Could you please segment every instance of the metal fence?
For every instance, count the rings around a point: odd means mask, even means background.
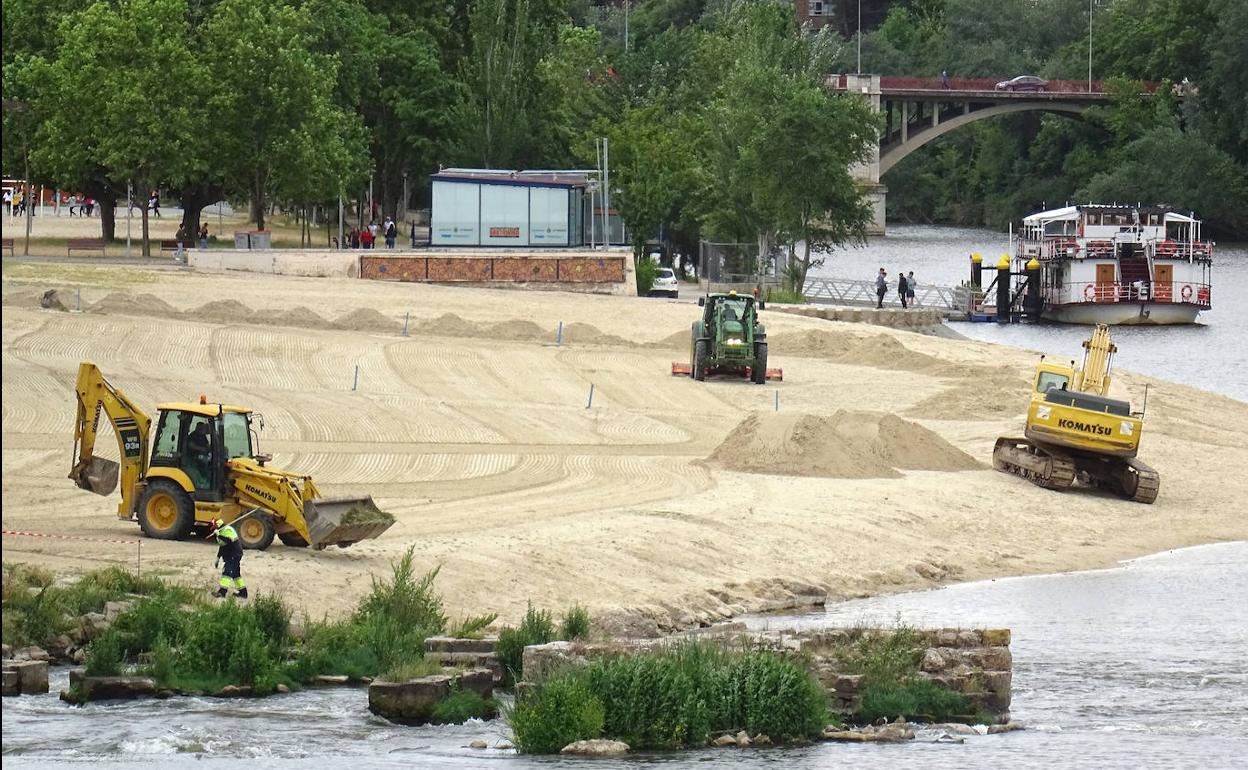
[[[833,278],[808,278],[802,292],[808,302],[826,304],[876,307],[878,300],[874,281]],[[929,285],[920,285],[915,292],[915,306],[963,312],[968,311],[969,291],[964,287],[949,287]],[[889,307],[900,307],[901,303],[895,288],[891,283],[882,304]]]

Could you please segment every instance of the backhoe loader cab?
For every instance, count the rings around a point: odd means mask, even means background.
[[[168,403],[159,405],[155,432],[149,443],[150,418],[107,381],[93,364],[81,363],[76,389],[78,405],[75,432],[75,463],[69,475],[79,487],[107,497],[121,484],[118,518],[137,521],[147,536],[162,539],[180,539],[220,518],[233,523],[245,548],[266,549],[276,536],[288,545],[321,548],[334,544],[345,547],[362,539],[377,537],[394,522],[372,517],[365,523],[342,522],[350,512],[377,509],[370,497],[324,500],[310,477],[265,467],[271,457],[257,453],[255,425],[263,419],[246,408],[213,403]],[[101,412],[113,423],[121,451],[120,464],[93,454]]]

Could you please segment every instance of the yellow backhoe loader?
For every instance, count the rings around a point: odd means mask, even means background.
[[[1111,363],[1116,347],[1112,344],[1108,327],[1099,324],[1086,342],[1083,368],[1046,362],[1043,357],[1036,370],[1023,438],[1003,437],[997,440],[993,455],[994,468],[1019,475],[1044,488],[1066,490],[1079,480],[1114,492],[1136,502],[1151,503],[1156,499],[1160,485],[1159,473],[1136,458],[1143,427],[1143,412],[1132,412],[1128,402],[1109,397]]]
[[[74,463],[69,476],[79,487],[107,497],[121,484],[118,518],[137,521],[146,536],[162,539],[181,539],[219,517],[235,524],[245,548],[264,550],[277,536],[285,545],[322,549],[332,544],[342,547],[379,536],[393,524],[393,518],[379,512],[371,497],[324,499],[310,477],[264,466],[271,456],[257,453],[255,424],[262,428],[264,419],[246,408],[210,403],[201,395],[199,403],[160,403],[154,445],[149,437],[152,419],[109,382],[93,363],[82,362],[78,371]],[[110,420],[119,444],[121,463],[93,455],[101,412]]]

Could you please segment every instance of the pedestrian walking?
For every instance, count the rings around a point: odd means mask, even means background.
[[[397,233],[397,228],[393,220],[388,215],[384,223],[383,230],[387,249],[394,249],[396,245]]]
[[[898,291],[900,301],[903,309],[907,309],[907,283],[905,274],[899,272],[898,285],[897,291]]]
[[[175,262],[184,262],[184,243],[188,240],[187,231],[185,224],[180,224],[175,234],[176,248],[174,259]]]
[[[158,191],[154,190],[150,193],[148,204],[152,212],[157,218],[161,218],[160,210],[159,209],[160,203]]]
[[[410,226],[410,234],[411,246],[414,250],[417,245],[416,224],[414,219]]]
[[[248,599],[247,589],[241,574],[241,562],[243,555],[243,548],[236,530],[232,525],[227,525],[222,518],[215,518],[212,523],[211,533],[215,538],[218,545],[217,567],[224,561],[224,567],[217,591],[212,595],[216,598],[225,598],[231,586],[236,589],[235,598]]]
[[[202,223],[198,236],[199,238],[199,248],[202,250],[207,250],[209,241],[209,229],[207,223]]]
[[[906,277],[906,292],[908,303],[911,308],[917,307],[916,296],[916,285],[913,271],[910,271]]]
[[[941,77],[942,89],[951,89],[950,81],[947,70],[942,70]]]
[[[880,267],[875,286],[878,300],[877,303],[877,309],[882,309],[883,300],[888,290],[887,281],[887,274],[884,268]]]
[[[363,229],[360,233],[360,240],[361,248],[366,249],[372,249],[375,238],[374,230],[376,229],[376,224],[371,222],[369,227]]]
[[[95,199],[91,197],[87,197],[85,200],[85,206],[86,216],[89,217],[93,216],[93,214],[96,203]]]
[[[12,211],[13,201],[13,194],[11,190],[6,187],[3,194],[3,202],[6,212],[11,216],[13,215]]]

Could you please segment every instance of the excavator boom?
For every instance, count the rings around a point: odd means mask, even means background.
[[[1090,338],[1081,343],[1085,350],[1083,366],[1076,376],[1075,389],[1085,393],[1089,393],[1100,396],[1108,396],[1111,382],[1110,371],[1113,355],[1117,350],[1111,340],[1108,326],[1101,324],[1096,326]]]
[[[75,388],[77,406],[75,426],[74,463],[68,476],[78,487],[106,496],[115,491],[120,477],[122,498],[118,513],[121,518],[129,518],[133,510],[135,487],[146,471],[149,454],[149,434],[151,419],[122,393],[111,385],[94,364],[83,361],[80,365]],[[101,412],[108,417],[117,438],[121,463],[94,455]]]

